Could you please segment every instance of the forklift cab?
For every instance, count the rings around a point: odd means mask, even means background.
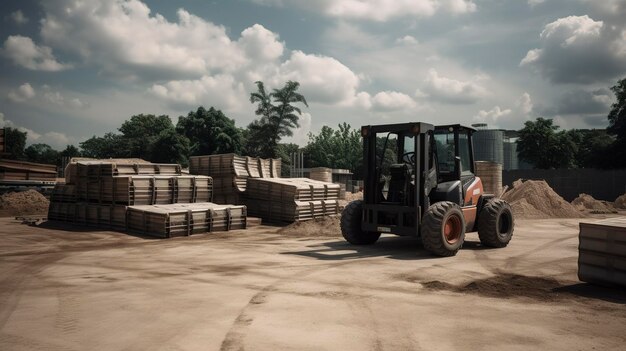
[[[465,205],[464,192],[475,180],[471,140],[471,134],[474,129],[458,125],[434,126],[424,122],[361,127],[361,131],[364,141],[364,157],[365,177],[362,230],[369,231],[418,236],[422,216],[430,204],[441,201],[451,201],[461,206]]]
[[[383,232],[404,236],[420,236],[424,249],[438,256],[454,256],[462,246],[467,232],[477,231],[482,245],[493,247],[506,247],[513,234],[514,223],[511,208],[505,201],[484,193],[481,179],[475,176],[471,135],[475,130],[458,124],[452,125],[435,126],[425,123],[405,123],[361,127],[363,141],[364,187],[363,199],[350,202],[343,210],[340,223],[342,234],[347,241],[356,245],[366,245],[375,243]]]

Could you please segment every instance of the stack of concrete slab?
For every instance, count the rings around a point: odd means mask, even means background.
[[[256,178],[248,178],[245,203],[251,215],[260,217],[269,222],[291,222],[307,220],[318,217],[334,215],[338,214],[340,210],[338,201],[340,186],[336,184],[318,181],[306,178],[274,178],[270,179]]]
[[[239,156],[231,153],[232,154],[225,154],[198,156],[192,156],[190,159],[190,174],[212,176],[214,183],[214,202],[224,204],[242,204],[244,195],[247,187],[247,180],[250,178],[279,178],[281,169],[281,159],[265,159]]]
[[[179,213],[183,211],[193,214],[199,211],[204,213],[206,226],[199,223],[196,214],[184,224],[192,228],[185,233],[236,229],[246,225],[246,211],[244,206],[222,206],[218,208],[212,203],[213,181],[211,177],[200,175],[183,175],[180,165],[123,162],[91,161],[76,161],[66,174],[69,184],[60,184],[55,187],[51,198],[48,219],[114,229],[127,229],[160,237],[177,236]],[[138,212],[142,213],[142,218],[147,219],[148,223],[135,221]],[[134,220],[131,227],[128,219],[132,216]],[[155,223],[149,222],[154,218],[158,218]]]
[[[579,243],[578,276],[581,281],[604,285],[618,285],[626,288],[626,217],[618,217],[591,223],[580,222]]]
[[[193,234],[246,228],[246,206],[222,205],[210,203],[196,203],[194,204],[180,204],[145,206],[129,206],[127,214],[128,230],[144,234],[166,238],[180,236],[188,236]]]
[[[55,181],[57,176],[57,169],[56,165],[43,164],[21,161],[5,159],[0,159],[0,181],[24,181],[28,180],[35,181]]]

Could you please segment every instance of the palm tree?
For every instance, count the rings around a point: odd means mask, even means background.
[[[274,99],[275,102],[280,104],[274,108],[275,112],[275,116],[272,116],[272,124],[275,125],[276,133],[279,138],[285,136],[292,136],[293,134],[292,129],[299,127],[299,115],[301,115],[301,109],[291,104],[296,103],[302,103],[308,107],[305,97],[296,92],[300,85],[298,82],[292,81],[288,81],[282,89],[274,89],[271,95]]]
[[[273,89],[273,92],[268,94],[265,89],[263,82],[257,81],[257,92],[251,93],[250,100],[251,103],[258,103],[255,114],[261,116],[260,120],[256,121],[249,126],[249,144],[256,144],[264,140],[263,147],[249,147],[250,150],[255,149],[259,154],[255,156],[275,158],[277,155],[277,146],[282,137],[293,135],[292,129],[299,127],[299,115],[301,115],[301,109],[291,104],[302,103],[308,107],[305,97],[297,92],[300,84],[298,82],[288,81],[282,89]],[[273,102],[279,104],[273,106]]]

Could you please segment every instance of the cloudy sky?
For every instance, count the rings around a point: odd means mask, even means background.
[[[314,0],[194,0],[178,1],[156,0],[48,0],[44,1],[4,0],[0,6],[0,124],[29,131],[29,143],[44,142],[58,149],[116,129],[125,120],[138,113],[167,114],[175,120],[201,105],[221,109],[242,128],[254,119],[254,106],[247,100],[256,80],[264,81],[268,87],[280,87],[287,80],[298,80],[309,103],[293,141],[304,145],[308,131],[317,132],[324,125],[334,126],[345,121],[352,125],[420,121],[437,124],[486,122],[495,127],[519,129],[524,121],[540,116],[552,118],[563,128],[599,128],[607,126],[606,115],[614,97],[608,88],[626,76],[626,0]]]

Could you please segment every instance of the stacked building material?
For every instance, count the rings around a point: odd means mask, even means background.
[[[279,178],[281,169],[281,159],[264,159],[240,156],[232,154],[225,154],[198,156],[192,156],[190,159],[190,173],[192,174],[212,176],[214,183],[214,202],[224,204],[241,204],[244,202],[242,196],[246,191],[247,183],[247,179],[252,178]]]
[[[95,161],[76,161],[66,174],[70,183],[56,185],[52,195],[48,218],[52,220],[62,221],[113,229],[126,229],[160,237],[169,237],[202,232],[246,228],[246,213],[245,206],[228,206],[211,204],[213,192],[213,178],[202,175],[183,175],[180,165],[142,163]],[[142,220],[137,220],[140,215]]]
[[[2,159],[0,162],[0,181],[55,181],[57,176],[57,169],[55,165],[42,164],[15,160]]]
[[[217,231],[225,231],[246,228],[246,207],[233,205],[219,205],[211,203],[196,203],[194,204],[181,204],[138,206],[129,206],[127,214],[127,224],[130,231],[148,235],[166,238],[180,236],[188,236],[193,234]]]
[[[580,222],[579,241],[578,276],[581,281],[602,285],[614,285],[626,287],[626,218],[622,217],[617,217],[594,222]]]
[[[269,222],[291,222],[307,220],[324,216],[335,215],[339,213],[339,205],[338,200],[340,189],[339,184],[328,183],[305,178],[249,178],[245,199],[245,203],[251,215],[260,217]]]

